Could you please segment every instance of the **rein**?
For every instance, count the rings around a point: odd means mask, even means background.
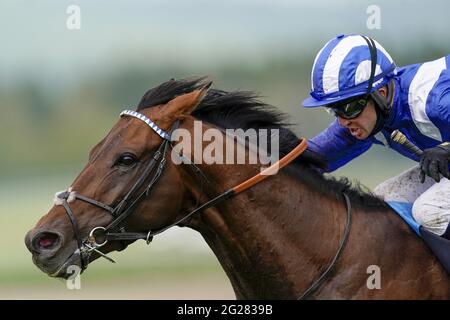
[[[131,239],[127,238],[127,234],[109,234],[108,240],[128,240],[147,239],[163,232],[170,228],[175,226],[186,220],[195,214],[203,210],[216,205],[223,201],[232,197],[246,190],[269,177],[269,173],[278,168],[283,168],[291,162],[302,153],[306,150],[307,144],[306,139],[302,139],[299,145],[298,145],[284,157],[258,174],[248,179],[235,187],[231,188],[195,209],[182,218],[168,226],[154,232],[150,231],[149,233],[133,233]]]
[[[122,200],[114,207],[76,193],[71,188],[56,194],[55,205],[62,205],[71,221],[78,247],[76,252],[79,256],[82,270],[86,269],[89,262],[90,255],[95,252],[111,262],[116,262],[98,249],[103,246],[109,241],[130,241],[143,239],[149,244],[155,236],[183,222],[195,214],[220,203],[248,189],[272,175],[289,164],[307,149],[307,140],[303,137],[297,146],[281,159],[259,173],[201,205],[177,221],[161,229],[144,233],[136,232],[126,232],[124,227],[119,225],[132,213],[135,206],[143,197],[148,195],[159,179],[165,167],[167,151],[172,142],[171,134],[179,125],[178,120],[174,125],[169,133],[159,128],[154,122],[144,115],[131,110],[125,110],[120,115],[134,117],[144,122],[163,139],[163,141],[140,176]],[[96,227],[91,230],[87,239],[83,241],[77,221],[69,204],[75,200],[79,200],[91,204],[108,212],[114,217],[113,221],[106,227]],[[306,299],[322,284],[331,272],[342,252],[347,241],[351,223],[351,204],[348,196],[344,193],[347,209],[347,221],[344,235],[337,252],[329,266],[321,275],[298,299]],[[149,183],[142,191],[138,193],[155,168],[156,171]],[[195,172],[204,176],[198,167],[191,163]]]
[[[347,219],[344,232],[344,235],[341,241],[338,249],[333,259],[330,264],[327,268],[319,277],[313,284],[311,284],[309,288],[305,290],[305,292],[296,300],[305,300],[309,298],[325,281],[332,271],[343,251],[347,242],[351,226],[352,216],[352,209],[350,200],[347,194],[343,193],[344,198],[346,203],[347,213]]]

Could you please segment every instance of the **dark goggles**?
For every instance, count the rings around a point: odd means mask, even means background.
[[[349,100],[343,101],[337,103],[326,105],[327,111],[331,111],[331,113],[342,118],[347,119],[353,119],[359,116],[367,105],[367,97],[358,97],[360,98]]]

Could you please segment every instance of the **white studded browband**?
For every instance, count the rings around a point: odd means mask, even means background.
[[[125,110],[120,113],[121,118],[123,116],[131,116],[136,118],[139,119],[144,122],[154,131],[162,138],[166,140],[170,140],[170,134],[169,134],[157,126],[151,119],[144,115],[135,111],[131,110]]]

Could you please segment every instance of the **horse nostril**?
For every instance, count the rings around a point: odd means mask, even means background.
[[[37,253],[41,253],[45,251],[56,251],[56,249],[60,246],[61,242],[61,238],[57,233],[49,232],[45,231],[47,232],[41,232],[35,235],[32,241],[32,247]]]

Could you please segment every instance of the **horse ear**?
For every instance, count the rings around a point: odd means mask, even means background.
[[[178,96],[167,103],[166,108],[165,106],[166,115],[178,117],[182,115],[187,115],[191,114],[204,98],[212,84],[212,80],[202,87],[189,93]]]

